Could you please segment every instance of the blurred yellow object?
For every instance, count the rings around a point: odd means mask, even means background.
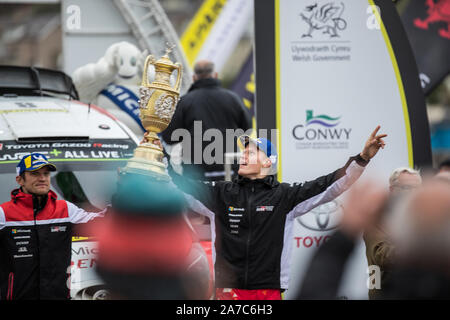
[[[91,238],[87,237],[72,237],[72,242],[85,241],[89,240]]]
[[[200,8],[186,29],[181,38],[180,41],[189,64],[192,67],[200,51],[223,8],[227,1],[228,0],[205,0]]]

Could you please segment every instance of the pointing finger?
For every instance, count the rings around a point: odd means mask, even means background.
[[[375,138],[375,139],[379,139],[384,138],[388,136],[387,134],[379,134],[381,135],[377,135]]]
[[[380,128],[380,125],[378,125],[373,132],[372,131],[371,137],[375,137]]]

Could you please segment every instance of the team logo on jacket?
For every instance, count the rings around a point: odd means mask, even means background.
[[[228,209],[229,212],[240,211],[245,211],[245,209],[243,208],[238,208],[231,206],[229,206]]]
[[[258,206],[256,209],[257,212],[260,212],[273,211],[274,207],[275,206]]]
[[[232,234],[238,235],[239,233],[239,226],[241,219],[243,215],[242,212],[246,211],[245,210],[244,208],[239,208],[231,206],[228,206],[228,210],[227,208],[228,213],[230,232]]]
[[[12,229],[11,232],[12,234],[23,233],[31,233],[31,230],[29,229]]]
[[[65,232],[67,227],[65,226],[52,226],[51,228],[51,232]]]

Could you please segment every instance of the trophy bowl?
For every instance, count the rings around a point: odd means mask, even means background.
[[[128,162],[123,171],[126,173],[135,173],[148,175],[153,177],[158,180],[166,181],[170,180],[165,171],[165,166],[163,162],[163,153],[161,148],[155,142],[159,139],[158,134],[165,130],[169,124],[173,116],[179,99],[182,74],[182,66],[178,63],[174,63],[170,60],[169,55],[171,49],[169,48],[164,56],[157,60],[151,54],[146,58],[144,68],[142,83],[139,89],[140,101],[140,118],[143,126],[148,133],[146,137],[147,141],[136,148],[134,155]],[[149,65],[153,65],[155,69],[155,78],[153,82],[149,83],[147,73]],[[170,78],[174,71],[177,71],[177,78],[174,86],[171,85]]]

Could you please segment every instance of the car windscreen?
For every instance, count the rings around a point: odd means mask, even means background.
[[[51,190],[55,192],[59,199],[64,199],[71,202],[80,207],[88,211],[99,211],[109,204],[117,182],[117,170],[87,170],[79,171],[75,170],[73,171],[63,171],[51,173]],[[15,173],[2,173],[0,176],[1,185],[0,202],[3,203],[11,200],[11,191],[20,187],[16,181],[16,177]]]
[[[57,171],[51,174],[51,190],[57,193],[59,199],[65,199],[88,211],[97,211],[104,208],[110,202],[116,186],[119,168],[125,167],[128,159],[132,157],[136,144],[132,139],[122,139],[120,140],[93,140],[82,142],[49,142],[22,144],[18,144],[14,141],[1,142],[0,151],[0,203],[9,201],[11,191],[19,187],[16,181],[16,172],[15,168],[22,157],[31,152],[38,152],[47,156],[49,161],[57,166]]]

